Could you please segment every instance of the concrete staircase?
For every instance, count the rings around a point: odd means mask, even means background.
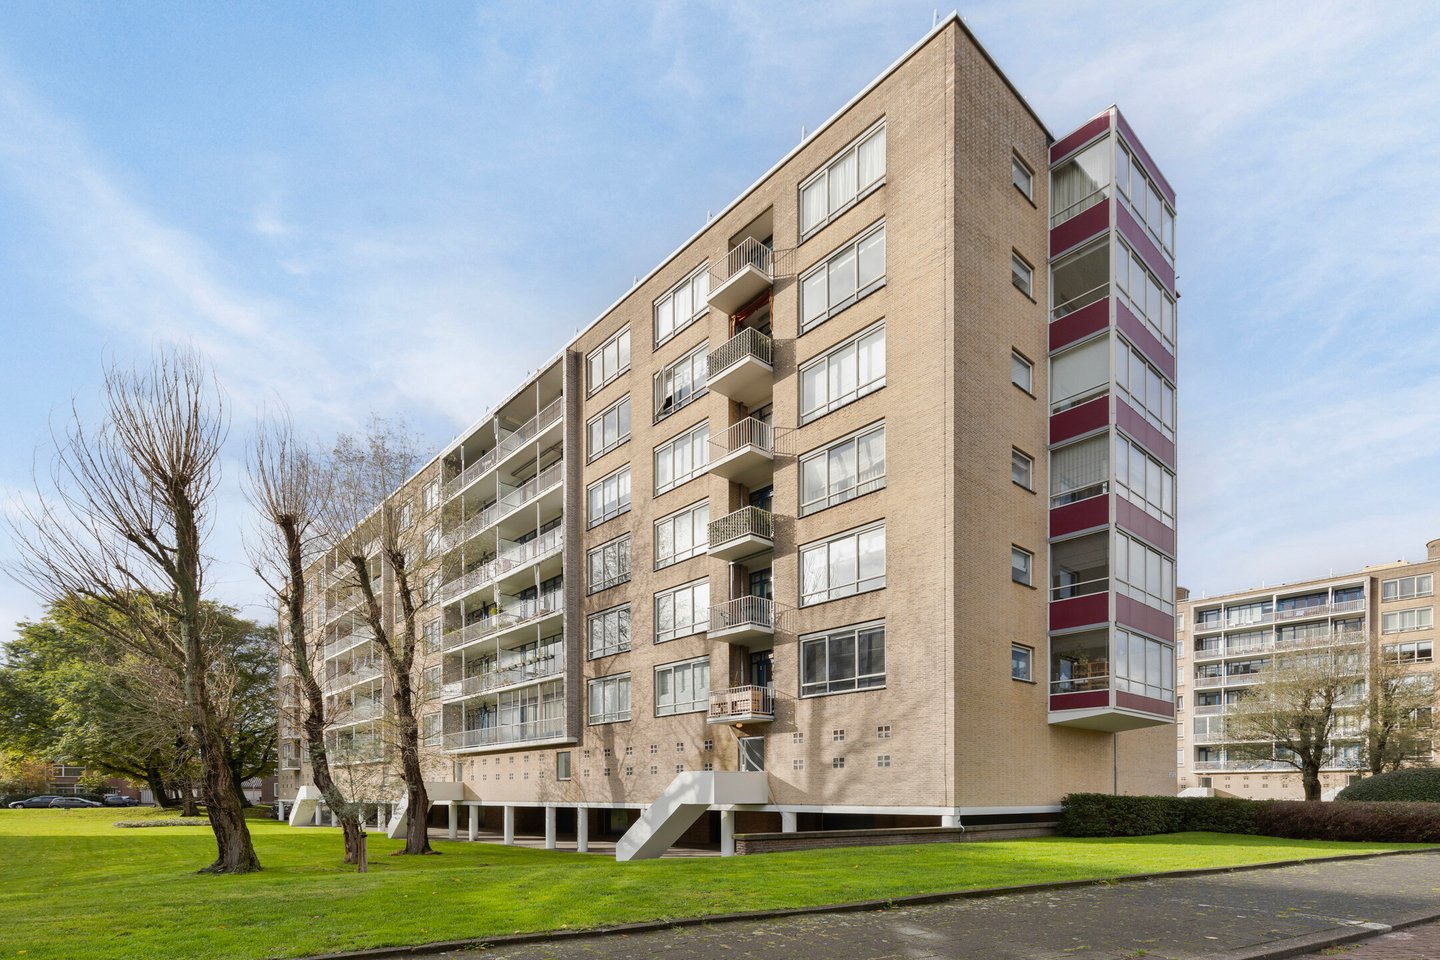
[[[764,772],[690,771],[679,774],[645,811],[616,844],[616,861],[658,858],[705,812],[715,806],[764,804],[768,802],[767,776]]]
[[[313,825],[316,809],[322,797],[319,788],[313,785],[303,785],[298,790],[295,801],[291,805],[288,818],[288,825],[292,827]]]
[[[437,802],[459,802],[468,798],[465,783],[451,782],[434,782],[426,781],[425,786],[428,799],[432,805]],[[405,835],[408,813],[408,791],[402,794],[395,806],[386,827],[386,835],[391,839],[398,839]],[[428,809],[424,814],[428,816]]]

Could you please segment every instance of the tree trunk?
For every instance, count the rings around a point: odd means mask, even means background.
[[[226,757],[223,740],[218,736],[211,723],[201,723],[205,737],[200,750],[203,770],[202,786],[208,817],[217,842],[217,859],[199,872],[218,873],[246,873],[260,870],[260,865],[243,815],[244,805],[242,794],[237,793],[233,776]]]
[[[198,806],[193,788],[187,784],[182,791],[182,808],[181,815],[185,817],[197,817],[199,814]]]
[[[235,793],[240,799],[243,808],[248,803],[244,790],[244,778],[236,766],[231,765],[230,769],[233,787]]]
[[[158,770],[151,769],[146,771],[144,778],[157,806],[164,808],[173,808],[179,804],[169,792],[163,777]]]
[[[394,699],[397,708],[399,731],[399,749],[403,779],[407,782],[408,814],[404,854],[432,854],[436,852],[430,847],[428,829],[428,800],[419,753],[418,732],[414,720],[408,669],[402,679],[396,679]]]
[[[1318,768],[1313,768],[1308,765],[1302,769],[1302,779],[1304,791],[1304,800],[1309,801],[1319,801],[1321,797],[1321,784]]]

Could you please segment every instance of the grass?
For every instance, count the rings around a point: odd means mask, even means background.
[[[213,841],[206,827],[124,830],[111,826],[116,819],[136,819],[143,810],[0,811],[0,958],[23,956],[29,960],[176,960],[201,956],[215,960],[253,960],[370,947],[771,908],[793,907],[1030,882],[1110,877],[1140,872],[1237,865],[1403,848],[1408,845],[1311,842],[1215,834],[1191,834],[1119,839],[1060,839],[820,850],[732,859],[694,858],[616,864],[612,859],[480,843],[436,843],[443,856],[416,858],[387,857],[400,843],[371,834],[372,870],[363,876],[341,867],[338,830],[292,829],[272,821],[250,821],[264,872],[240,877],[201,876],[192,872],[213,858]]]

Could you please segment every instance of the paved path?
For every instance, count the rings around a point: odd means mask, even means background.
[[[1142,957],[1184,960],[1251,948],[1276,940],[1338,930],[1440,908],[1440,856],[1440,852],[1080,888],[903,907],[884,911],[811,915],[506,947],[449,955],[458,960],[674,960],[677,956],[690,960],[870,960],[948,958],[959,960],[1105,960]],[[1374,954],[1377,958],[1410,960],[1411,953]],[[1435,960],[1440,952],[1434,949],[1420,956]]]
[[[1387,934],[1357,944],[1333,948],[1327,952],[1307,955],[1297,960],[1378,960],[1433,960],[1440,957],[1440,923],[1417,926]]]

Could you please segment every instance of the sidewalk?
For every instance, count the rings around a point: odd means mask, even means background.
[[[1355,945],[1333,948],[1326,952],[1306,955],[1295,960],[1376,960],[1433,960],[1440,957],[1440,923],[1422,925],[1382,935]]]
[[[604,957],[608,960],[770,960],[871,960],[945,958],[957,960],[1115,960],[1139,957],[1190,960],[1222,954],[1244,954],[1289,938],[1354,931],[1369,923],[1386,923],[1427,911],[1440,913],[1440,852],[1098,886],[903,907],[885,911],[821,914],[592,937],[447,954],[455,960],[575,960]],[[1411,960],[1402,953],[1375,954],[1375,960]],[[1430,960],[1440,957],[1434,950],[1420,954]]]

